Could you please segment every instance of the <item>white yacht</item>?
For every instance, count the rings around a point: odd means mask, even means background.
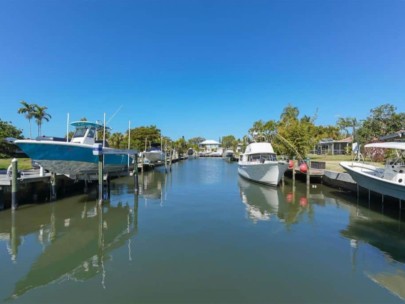
[[[284,160],[278,160],[271,144],[266,142],[255,142],[248,145],[244,153],[240,157],[238,164],[238,173],[243,177],[250,180],[268,185],[277,186],[288,167],[288,162]]]

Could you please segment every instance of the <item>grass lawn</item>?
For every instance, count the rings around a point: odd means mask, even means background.
[[[353,160],[352,156],[350,155],[322,155],[310,154],[309,157],[311,161],[322,161],[326,162],[326,170],[329,170],[337,172],[345,172],[345,171],[339,164],[340,162],[345,161],[349,161]],[[370,160],[366,160],[367,163],[370,164],[377,166],[383,166],[383,163],[379,163],[371,162]]]
[[[338,164],[343,161],[348,161],[352,160],[352,156],[350,155],[327,155],[323,154],[319,155],[315,154],[311,154],[307,156],[309,157],[311,161],[318,161],[325,162],[326,164],[326,170],[328,170],[338,172],[345,172],[345,170]]]
[[[20,170],[24,170],[31,169],[32,167],[30,158],[18,158],[18,169]],[[1,159],[0,160],[0,170],[7,170],[7,169],[11,163],[12,159],[10,158],[3,159],[5,158]]]

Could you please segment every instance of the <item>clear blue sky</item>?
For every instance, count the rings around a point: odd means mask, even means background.
[[[359,119],[366,118],[372,108],[387,103],[394,104],[399,112],[405,112],[405,0],[249,0],[243,1],[199,0],[138,0],[84,1],[0,0],[0,118],[24,130],[24,135],[28,136],[29,122],[17,112],[21,100],[47,107],[53,119],[43,125],[43,134],[61,136],[65,134],[67,112],[73,121],[85,117],[89,120],[102,120],[105,112],[108,120],[119,110],[110,123],[113,131],[126,132],[129,119],[132,127],[155,124],[165,135],[177,140],[181,136],[188,138],[199,136],[217,140],[221,136],[232,134],[239,138],[245,135],[255,120],[279,119],[284,107],[290,104],[299,108],[301,115],[313,116],[318,108],[317,125],[335,124],[339,116],[353,116]]]

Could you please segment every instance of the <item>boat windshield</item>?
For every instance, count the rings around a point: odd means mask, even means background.
[[[83,137],[87,134],[86,133],[89,128],[85,127],[86,128],[77,128],[73,136],[73,138]],[[95,132],[94,128],[90,128],[89,133],[88,131],[87,137],[92,138],[94,138],[95,134]]]
[[[256,161],[260,162],[267,161],[276,161],[277,159],[276,154],[272,153],[261,153],[259,154],[252,154],[248,156],[248,161]]]

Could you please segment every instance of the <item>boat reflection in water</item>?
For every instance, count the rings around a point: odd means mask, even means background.
[[[275,216],[279,221],[284,223],[287,227],[298,222],[312,211],[313,207],[309,202],[316,205],[323,202],[318,198],[320,197],[324,198],[322,193],[317,193],[319,189],[311,189],[311,193],[302,194],[306,191],[297,191],[291,190],[303,185],[298,185],[295,187],[273,187],[253,182],[240,177],[239,176],[238,181],[242,201],[246,206],[248,216],[255,224],[259,221],[268,221]]]
[[[238,182],[240,189],[240,193],[243,203],[245,204],[248,217],[254,222],[271,220],[271,215],[277,215],[278,211],[280,198],[279,197],[280,193],[277,188],[255,183],[239,177]]]
[[[367,260],[367,256],[372,259],[375,254],[382,254],[387,264],[383,266],[374,263],[370,263],[364,272],[372,281],[385,288],[405,301],[405,245],[403,221],[401,218],[395,219],[363,207],[355,206],[348,204],[344,206],[350,210],[349,224],[346,229],[341,231],[341,235],[350,240],[350,244],[352,251],[352,264],[355,271],[361,262]]]
[[[1,240],[8,242],[11,259],[17,262],[22,253],[31,252],[34,258],[29,270],[22,278],[18,278],[11,298],[16,298],[35,288],[66,280],[83,281],[99,275],[101,279],[101,283],[105,288],[106,280],[105,263],[110,260],[112,251],[127,244],[128,248],[128,259],[131,260],[131,237],[137,234],[137,226],[138,200],[136,196],[132,205],[119,203],[115,205],[107,202],[101,206],[94,202],[80,202],[85,196],[80,198],[61,200],[54,204],[48,204],[20,210],[14,213],[9,213],[7,218],[3,212],[0,224]],[[36,238],[36,242],[24,242],[25,239],[32,239],[32,235]],[[42,246],[42,250],[37,249]]]
[[[241,198],[246,207],[248,216],[254,223],[272,220],[276,218],[287,228],[292,225],[299,224],[307,220],[311,221],[319,217],[314,216],[316,209],[325,206],[336,206],[340,209],[348,210],[349,217],[347,226],[340,231],[340,235],[347,240],[347,245],[351,253],[350,259],[352,271],[368,277],[371,281],[388,290],[399,298],[405,301],[405,240],[404,236],[405,230],[404,219],[401,218],[401,212],[390,216],[359,205],[355,205],[346,200],[344,196],[329,195],[330,191],[321,185],[311,188],[308,192],[302,191],[300,183],[296,187],[296,191],[293,191],[294,187],[289,186],[274,188],[247,181],[240,178],[239,183]]]

